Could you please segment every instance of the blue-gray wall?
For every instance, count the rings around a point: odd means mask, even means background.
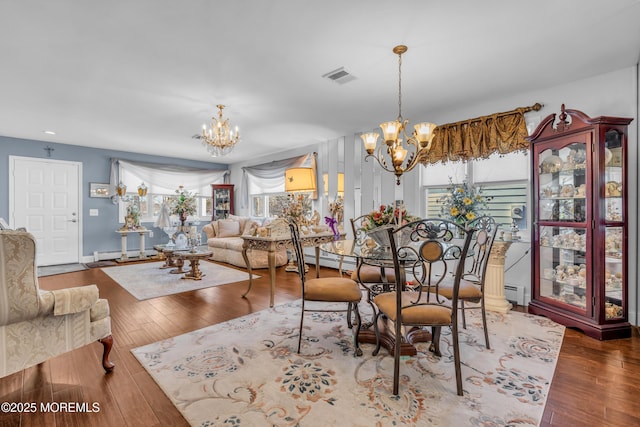
[[[51,153],[51,160],[73,161],[82,163],[82,216],[83,256],[93,256],[94,250],[101,253],[120,252],[121,248],[120,235],[114,231],[122,226],[118,222],[118,206],[113,204],[109,198],[89,198],[89,183],[109,183],[111,158],[135,161],[139,161],[216,170],[226,170],[227,166],[223,164],[195,161],[157,156],[152,156],[120,151],[93,148],[39,141],[12,138],[0,136],[0,217],[9,220],[9,155],[44,159],[48,158],[46,146],[54,149]],[[154,237],[146,240],[146,249],[152,248],[152,245],[166,242],[166,235],[151,224],[143,224],[154,231]],[[139,240],[132,236],[128,244],[130,252],[139,248]],[[99,216],[89,216],[89,209],[99,209]]]

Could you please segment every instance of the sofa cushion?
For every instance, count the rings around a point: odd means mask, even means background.
[[[231,214],[227,217],[227,220],[231,220],[236,221],[239,223],[240,232],[242,233],[244,230],[247,222],[251,219],[248,217],[239,216]]]
[[[243,248],[244,240],[242,239],[227,239],[226,243],[225,248],[228,249],[240,252],[242,252]]]
[[[207,240],[207,245],[215,251],[216,248],[222,249],[226,249],[230,246],[235,246],[239,242],[242,248],[243,239],[239,237],[231,237],[223,238],[217,237],[213,238]]]
[[[229,237],[240,236],[241,232],[240,223],[234,220],[219,220],[218,225],[219,233],[216,233],[216,237],[222,238],[225,237]]]

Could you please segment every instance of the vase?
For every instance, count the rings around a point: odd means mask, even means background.
[[[390,246],[388,230],[393,229],[397,226],[391,225],[385,225],[373,229],[366,232],[368,236],[372,238],[380,247],[385,248],[389,248]],[[396,246],[403,246],[408,244],[410,240],[411,228],[406,228],[402,232],[395,234],[396,240]]]
[[[181,226],[184,227],[188,216],[186,212],[181,212],[179,216],[179,218],[181,222]]]

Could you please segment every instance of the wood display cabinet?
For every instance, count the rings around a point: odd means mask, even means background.
[[[234,214],[234,184],[212,184],[212,203],[213,201],[212,210],[212,220],[226,219],[230,215]]]
[[[577,110],[566,109],[562,104],[561,115],[552,114],[545,118],[531,136],[534,227],[532,233],[532,299],[529,306],[529,313],[542,315],[567,326],[579,329],[589,336],[603,340],[628,337],[632,334],[628,314],[627,191],[627,128],[632,119],[613,117],[601,117],[591,118]]]

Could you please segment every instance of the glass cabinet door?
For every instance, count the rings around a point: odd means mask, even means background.
[[[540,280],[540,296],[546,298],[569,305],[575,310],[586,312],[587,302],[591,296],[587,286],[588,273],[588,263],[586,257],[586,247],[587,237],[585,228],[542,226],[540,230],[539,262]]]
[[[623,297],[624,271],[622,263],[624,258],[622,241],[623,231],[622,227],[607,227],[605,235],[605,269],[604,273],[605,305],[605,320],[611,320],[623,317]]]
[[[231,185],[213,185],[213,220],[223,219],[228,218],[229,215],[233,213],[233,190]]]
[[[577,142],[568,145],[561,149],[549,149],[541,152],[539,158],[539,220],[546,221],[579,222],[585,222],[587,209],[586,202],[586,187],[587,183],[586,168],[586,144],[582,142]]]
[[[606,211],[605,214],[605,221],[620,222],[626,220],[622,216],[623,209],[622,188],[623,177],[625,172],[623,169],[623,148],[621,142],[621,136],[614,130],[606,133],[604,153],[604,198]]]

